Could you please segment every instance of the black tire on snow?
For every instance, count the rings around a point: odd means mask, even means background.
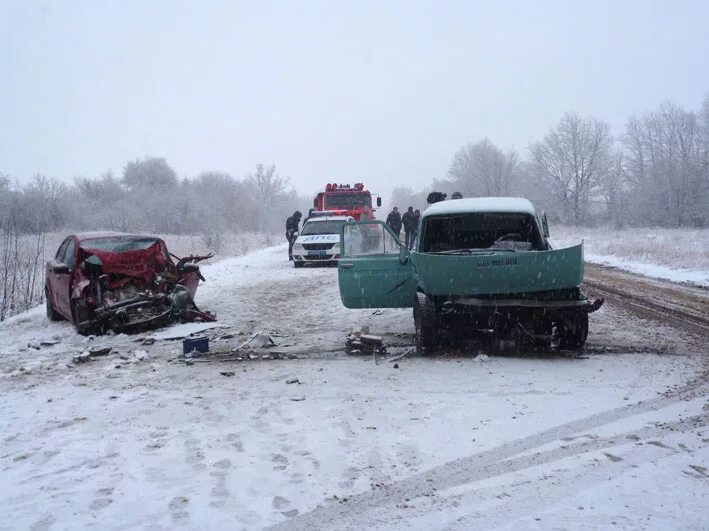
[[[439,337],[439,317],[434,303],[431,298],[420,292],[416,292],[413,310],[416,333],[416,348],[419,353],[428,353],[437,345]]]
[[[563,320],[558,324],[559,344],[560,348],[575,349],[582,348],[587,339],[589,326],[588,313],[584,312]]]
[[[71,303],[71,311],[72,319],[74,326],[75,330],[81,335],[90,335],[98,331],[90,327],[83,327],[79,325],[79,324],[85,316],[80,308],[79,309],[73,300]]]
[[[45,289],[45,294],[46,310],[47,318],[51,321],[60,321],[64,318],[54,309],[53,305],[49,296],[48,290]]]
[[[303,267],[304,264],[301,262],[297,261],[293,261],[294,268],[299,268]]]

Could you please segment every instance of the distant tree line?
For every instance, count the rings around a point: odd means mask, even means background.
[[[120,177],[109,171],[97,177],[81,177],[68,184],[57,179],[37,175],[25,186],[13,185],[9,176],[0,174],[0,228],[17,230],[21,233],[37,233],[63,229],[90,230],[102,229],[137,232],[217,235],[221,232],[280,232],[288,213],[307,204],[309,200],[299,197],[289,185],[289,179],[278,174],[275,166],[258,165],[253,172],[239,180],[224,172],[204,172],[194,177],[181,179],[164,158],[147,157],[126,164]]]
[[[656,110],[628,118],[623,135],[613,137],[609,123],[568,111],[542,140],[531,143],[525,157],[514,150],[505,152],[487,138],[462,146],[454,155],[446,178],[434,181],[429,189],[417,193],[409,188],[396,188],[391,201],[398,206],[425,206],[426,192],[433,189],[449,193],[460,191],[465,197],[518,195],[528,198],[558,221],[579,225],[610,223],[618,227],[628,226],[709,227],[709,94],[699,111],[689,111],[671,102],[662,103]]]

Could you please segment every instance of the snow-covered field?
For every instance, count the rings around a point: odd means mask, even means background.
[[[709,513],[709,439],[705,357],[697,356],[696,341],[668,327],[650,325],[608,304],[592,316],[587,355],[576,357],[554,353],[483,355],[469,344],[432,358],[408,357],[394,363],[347,356],[343,351],[346,332],[364,325],[385,336],[393,354],[408,351],[414,338],[411,310],[346,310],[340,305],[335,269],[294,269],[287,263],[285,247],[279,246],[206,265],[197,303],[217,313],[224,328],[210,330],[212,351],[229,351],[257,330],[272,336],[277,346],[255,352],[256,360],[186,364],[172,360],[180,351],[180,343],[164,339],[142,346],[143,336],[78,337],[67,323],[48,323],[41,308],[0,323],[0,529],[252,529],[273,526],[294,529],[550,529],[704,529]],[[72,364],[72,356],[91,346],[112,346],[113,352],[90,363]],[[297,359],[260,359],[281,353]]]
[[[680,229],[642,228],[614,229],[606,227],[591,228],[583,227],[551,226],[551,237],[562,244],[584,240],[585,259],[590,262],[616,267],[641,275],[704,286],[709,286],[709,229]]]

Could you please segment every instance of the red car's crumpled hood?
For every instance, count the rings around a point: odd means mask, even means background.
[[[166,257],[162,250],[162,241],[157,241],[148,248],[139,250],[119,252],[113,252],[97,249],[85,248],[81,247],[81,251],[87,255],[93,255],[100,259],[104,274],[118,274],[141,278],[146,282],[150,282],[154,275],[156,270],[161,270],[168,266],[174,266],[171,260]]]

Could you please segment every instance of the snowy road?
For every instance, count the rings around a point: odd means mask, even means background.
[[[283,259],[285,249],[276,247],[204,267],[206,282],[198,293],[198,304],[217,313],[223,328],[210,331],[212,337],[234,335],[211,343],[213,350],[229,350],[257,331],[271,334],[278,345],[269,351],[297,355],[298,359],[184,364],[171,360],[179,351],[180,343],[161,339],[146,347],[127,336],[80,338],[67,323],[48,323],[41,308],[0,325],[0,529],[195,529],[284,527],[290,529],[416,528],[421,529],[597,529],[601,528],[702,529],[709,518],[709,422],[705,345],[702,339],[631,315],[610,303],[593,315],[587,353],[578,358],[552,353],[474,357],[479,351],[442,352],[435,358],[408,357],[394,364],[344,354],[344,333],[363,325],[386,337],[394,352],[404,352],[414,340],[410,310],[353,311],[340,306],[335,269],[292,269]],[[114,347],[111,353],[90,363],[72,364],[72,356],[93,345]]]

